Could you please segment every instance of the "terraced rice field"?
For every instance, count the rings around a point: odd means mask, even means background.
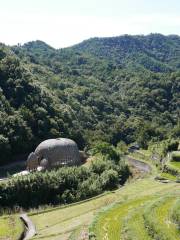
[[[160,188],[153,187],[149,193],[149,190],[145,191],[143,196],[141,191],[141,196],[137,196],[132,197],[132,199],[117,203],[113,206],[99,213],[90,228],[90,231],[93,232],[92,239],[105,240],[117,240],[121,239],[124,240],[126,239],[131,240],[148,240],[152,239],[163,240],[178,240],[180,237],[180,233],[177,224],[175,224],[171,218],[171,212],[175,203],[180,196],[180,189],[178,184],[168,184],[168,186]]]
[[[179,171],[180,173],[180,162],[177,162],[173,161],[168,164],[173,167]]]
[[[167,161],[166,168],[165,172],[161,173],[161,175],[159,176],[166,178],[170,180],[180,180],[180,162],[172,161],[168,162]]]
[[[23,226],[21,221],[20,220],[18,215],[10,215],[12,216],[7,215],[7,216],[0,217],[0,240],[12,240],[19,239],[23,231]]]
[[[160,177],[170,180],[175,181],[177,180],[177,177],[169,173],[164,173],[164,172],[160,174]]]
[[[44,240],[68,239],[75,240],[88,239],[88,227],[91,223],[96,215],[99,216],[98,211],[103,208],[103,212],[104,213],[100,213],[100,218],[98,217],[91,228],[97,235],[97,239],[105,239],[106,233],[110,232],[113,237],[108,239],[120,239],[118,238],[114,238],[115,234],[119,236],[124,229],[124,221],[128,221],[128,214],[135,214],[130,211],[140,207],[143,209],[143,205],[156,198],[160,197],[162,192],[167,192],[174,189],[178,189],[179,185],[176,183],[172,183],[164,184],[153,180],[153,178],[146,179],[143,179],[130,183],[118,190],[78,204],[63,208],[54,208],[38,213],[33,213],[30,217],[35,224],[37,229],[37,235],[32,239],[46,239]],[[108,214],[107,218],[103,217],[101,222],[101,217],[106,216],[106,212]],[[109,207],[113,210],[104,210]],[[141,224],[143,223],[142,214],[141,217]],[[137,225],[141,228],[139,220]],[[113,211],[110,216],[109,215],[109,211]],[[119,214],[114,216],[114,212]],[[124,231],[123,235],[126,235]]]

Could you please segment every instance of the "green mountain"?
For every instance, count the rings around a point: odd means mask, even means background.
[[[124,36],[109,38],[92,38],[69,48],[61,49],[55,49],[41,41],[30,42],[20,46],[8,47],[4,45],[0,45],[0,135],[0,149],[1,155],[0,164],[12,161],[14,156],[30,152],[42,139],[63,136],[72,138],[77,142],[80,148],[89,147],[97,141],[102,140],[115,144],[121,141],[128,143],[137,141],[142,147],[146,147],[149,141],[157,141],[171,137],[178,137],[180,132],[179,122],[180,76],[180,37],[175,35],[165,36],[158,34],[153,34],[146,36]]]

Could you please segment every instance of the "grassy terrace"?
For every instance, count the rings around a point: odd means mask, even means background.
[[[164,172],[159,175],[164,178],[169,180],[176,181],[177,179],[177,177],[169,173],[164,173]]]
[[[35,224],[37,228],[38,234],[34,239],[41,239],[43,236],[43,239],[60,239],[66,239],[72,232],[77,230],[80,226],[85,228],[90,222],[93,218],[96,211],[103,206],[110,204],[117,199],[117,193],[109,193],[111,194],[106,194],[97,198],[77,204],[63,208],[50,209],[41,213],[34,214],[30,216],[32,220]]]
[[[179,179],[180,173],[180,162],[172,161],[171,161],[167,163],[166,166],[166,172],[161,173],[161,176],[170,180],[174,180],[174,181]]]
[[[106,209],[109,205],[113,205],[115,201],[116,202],[120,202],[124,204],[120,206],[125,206],[125,210],[123,210],[124,216],[123,214],[122,219],[131,208],[138,207],[145,203],[150,198],[154,198],[154,195],[159,194],[162,192],[169,192],[170,189],[178,188],[178,184],[174,183],[165,184],[155,181],[151,178],[139,180],[133,183],[130,183],[118,190],[93,199],[85,202],[74,204],[70,206],[63,208],[54,208],[43,211],[38,213],[34,212],[30,217],[35,224],[36,225],[38,234],[33,239],[45,239],[49,240],[54,239],[80,239],[80,236],[87,234],[87,229],[89,225],[93,219],[100,209]],[[102,229],[102,222],[97,221],[95,225],[98,229]],[[117,225],[118,230],[120,233],[120,225],[118,220]],[[112,225],[114,229],[114,224],[112,224]],[[123,220],[122,225],[123,227]]]
[[[180,189],[178,184],[172,184],[163,185],[160,182],[158,185],[154,185],[154,181],[150,182],[146,189],[140,184],[142,188],[138,195],[132,192],[132,195],[129,200],[122,201],[107,209],[98,214],[91,227],[90,231],[94,233],[94,239],[110,239],[114,240],[119,239],[140,239],[144,240],[155,239],[166,239],[164,238],[154,238],[147,230],[150,226],[150,222],[154,226],[158,226],[160,225],[164,231],[168,226],[174,234],[172,238],[166,238],[170,240],[178,239],[178,232],[174,230],[176,229],[175,225],[169,225],[169,220],[167,216],[170,210],[172,205],[175,201],[179,193],[180,196]],[[171,201],[167,201],[165,206],[156,210],[157,217],[149,212],[148,216],[152,216],[152,219],[149,220],[148,225],[145,221],[144,213],[151,202],[152,201],[158,201],[159,198],[170,194],[170,192],[173,194],[179,188],[177,195],[172,197]],[[161,233],[164,237],[165,233]],[[154,218],[156,221],[152,222]],[[158,217],[159,217],[159,221],[157,222]],[[141,184],[144,181],[140,181]]]
[[[171,218],[172,222],[178,226],[179,230],[180,230],[180,198],[178,198],[178,199],[173,206],[171,210]]]
[[[23,226],[21,220],[20,220],[18,215],[10,215],[12,216],[7,215],[7,216],[0,217],[0,240],[14,240],[19,239],[23,231]]]
[[[169,165],[176,169],[180,172],[180,162],[174,161],[173,161],[169,163]]]
[[[124,239],[131,239],[133,238],[135,240],[142,240],[146,239],[147,240],[151,240],[151,238],[148,234],[147,231],[144,226],[144,220],[142,214],[143,208],[147,206],[145,205],[148,204],[148,201],[145,201],[145,204],[140,204],[142,205],[134,210],[133,210],[128,213],[127,217],[124,218],[122,235]]]

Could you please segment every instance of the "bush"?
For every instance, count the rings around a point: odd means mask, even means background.
[[[108,170],[106,170],[102,173],[101,178],[102,186],[104,190],[111,190],[117,188],[119,183],[119,177],[117,171],[116,171],[112,169]]]
[[[95,162],[92,167],[88,168],[83,166],[79,167],[65,167],[55,170],[43,172],[37,172],[29,174],[29,175],[12,178],[7,181],[0,184],[0,206],[5,207],[9,207],[13,208],[15,205],[26,208],[34,207],[38,207],[39,205],[54,204],[62,204],[69,203],[89,198],[101,193],[106,190],[110,190],[118,187],[119,183],[121,182],[121,178],[126,179],[129,175],[129,169],[122,163],[117,165],[110,161],[104,161],[106,162],[99,161]],[[123,171],[127,168],[127,172]]]
[[[120,156],[118,152],[116,151],[115,147],[106,142],[98,142],[100,143],[96,143],[96,145],[93,149],[92,152],[93,150],[93,154],[99,153],[103,155],[106,159],[116,161],[114,162],[118,162],[120,160]]]
[[[108,166],[107,161],[105,161],[99,158],[100,159],[97,159],[94,161],[92,163],[90,167],[90,168],[94,173],[99,174],[99,175],[103,173],[103,171],[104,171],[106,170]]]

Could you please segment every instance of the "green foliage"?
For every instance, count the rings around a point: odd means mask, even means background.
[[[120,158],[120,155],[119,154],[113,146],[106,142],[98,142],[100,143],[96,143],[94,149],[93,147],[92,151],[94,154],[99,153],[103,155],[106,159],[116,161],[114,162],[118,162]]]
[[[171,219],[172,219],[174,223],[178,225],[178,229],[180,229],[180,200],[178,199],[173,206],[171,212]]]
[[[176,150],[178,148],[179,140],[176,140],[172,138],[172,139],[163,140],[163,141],[151,144],[149,147],[149,149],[152,153],[154,155],[160,160],[161,160],[166,157],[167,153],[173,151],[171,150]]]
[[[18,215],[7,215],[5,216],[1,216],[0,219],[0,239],[7,239],[12,240],[21,239],[24,231],[23,225]]]
[[[89,169],[83,166],[79,167],[64,167],[56,170],[41,172],[32,173],[26,176],[21,176],[12,178],[0,184],[0,205],[3,207],[12,207],[15,205],[27,208],[36,207],[40,205],[51,204],[62,204],[69,203],[89,198],[101,193],[106,190],[114,189],[125,182],[129,176],[130,172],[128,167],[122,162],[117,165],[112,161],[100,160],[105,162],[103,166],[97,160]]]
[[[32,76],[21,64],[19,59],[12,55],[10,56],[5,56],[0,63],[0,100],[2,107],[0,111],[0,130],[1,134],[0,139],[0,150],[1,152],[0,165],[13,160],[13,156],[19,155],[23,153],[27,153],[33,149],[41,141],[48,138],[63,136],[74,138],[79,144],[80,148],[84,146],[84,138],[82,137],[82,133],[76,123],[73,122],[74,113],[72,109],[64,104],[59,104],[58,98],[54,96],[52,92],[48,90],[45,86],[42,86],[34,80]]]
[[[1,160],[2,162],[5,161],[8,156],[10,156],[10,146],[8,138],[7,138],[2,135],[0,135],[0,146]]]
[[[85,41],[70,48],[57,50],[40,41],[31,42],[21,46],[16,46],[11,48],[1,44],[0,49],[0,132],[6,140],[9,149],[9,155],[4,152],[3,157],[0,161],[0,165],[11,161],[20,154],[30,152],[44,139],[55,137],[69,137],[75,140],[81,150],[86,146],[92,146],[94,142],[104,141],[114,145],[123,140],[127,144],[138,141],[142,147],[147,148],[150,142],[156,142],[163,139],[179,137],[179,110],[178,102],[180,90],[180,85],[179,36],[165,36],[158,34],[152,34],[147,36],[124,36],[113,38],[96,38]]]
[[[116,147],[117,153],[118,151],[121,155],[122,153],[125,154],[128,152],[128,147],[125,143],[124,141],[119,141],[121,142],[118,142]]]
[[[101,178],[103,189],[108,189],[112,190],[114,188],[118,186],[119,180],[118,174],[115,170],[111,169],[109,170],[107,170],[102,173]]]
[[[162,138],[163,130],[158,129],[155,125],[149,122],[144,123],[142,122],[138,129],[136,131],[136,141],[140,146],[142,148],[147,149],[148,147],[149,138],[150,139],[155,141],[158,140],[162,140]]]

